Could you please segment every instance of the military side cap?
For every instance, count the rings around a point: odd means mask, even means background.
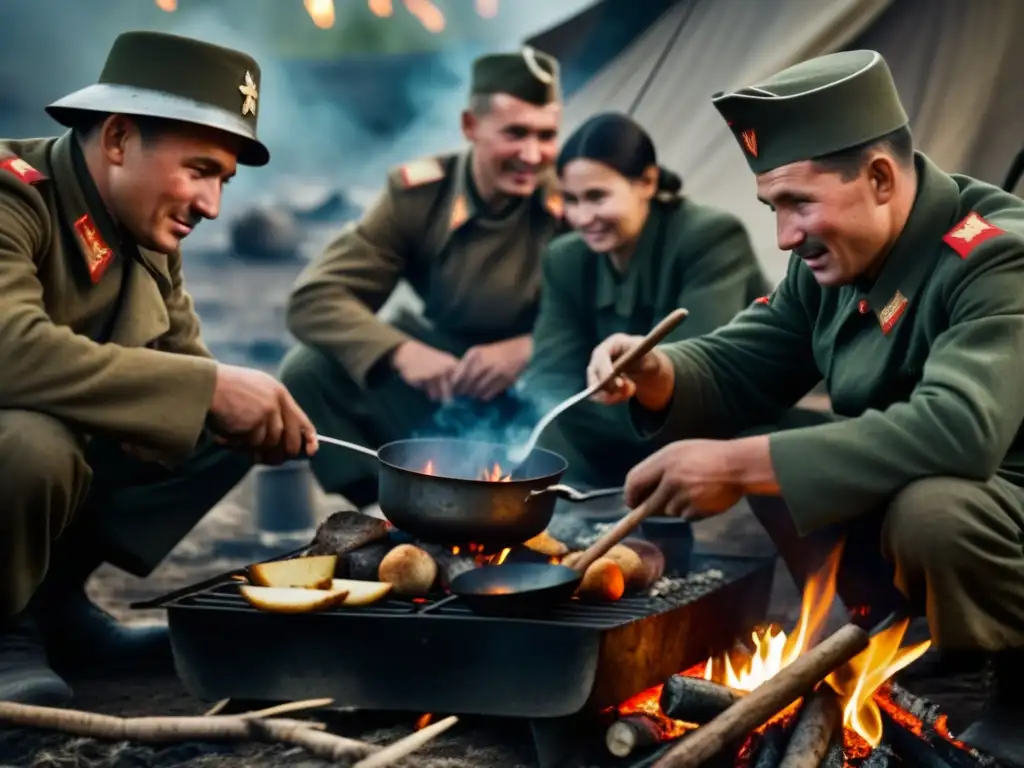
[[[869,142],[907,125],[908,119],[885,59],[875,51],[859,50],[825,55],[787,68],[763,82],[734,92],[720,92],[712,95],[712,101],[735,135],[753,172],[758,174],[792,163],[816,158]]]
[[[527,102],[542,106],[558,100],[560,96],[559,65],[555,58],[529,47],[525,47],[518,53],[499,53],[482,56],[474,62],[472,72],[471,95],[508,94]]]
[[[269,162],[269,152],[256,136],[261,71],[256,61],[242,52],[190,38],[149,31],[131,31],[117,37],[109,53],[97,83],[65,96],[47,107],[47,112],[62,125],[73,127],[84,112],[112,113],[169,119],[217,129],[244,139],[238,161],[244,165],[261,166]]]

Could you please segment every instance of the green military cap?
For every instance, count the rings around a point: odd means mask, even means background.
[[[244,139],[238,161],[244,165],[261,166],[269,162],[269,151],[256,137],[261,70],[256,61],[242,52],[190,38],[149,31],[134,31],[120,34],[114,42],[97,83],[63,97],[47,107],[47,112],[62,125],[73,127],[84,112],[136,115],[175,120],[218,129]]]
[[[712,95],[712,101],[735,135],[755,175],[795,162],[812,159],[871,141],[907,125],[908,120],[885,59],[876,51],[858,50],[826,55],[794,65],[760,83],[732,92],[720,92]]]
[[[527,102],[542,106],[558,100],[560,96],[559,65],[555,58],[530,47],[524,47],[520,52],[490,54],[480,57],[474,62],[472,72],[471,95],[508,94]]]

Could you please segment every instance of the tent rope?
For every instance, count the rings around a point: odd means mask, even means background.
[[[641,102],[675,46],[698,0],[689,0],[688,6],[682,14],[678,23],[657,61],[645,80],[627,112],[628,116],[633,117]]]

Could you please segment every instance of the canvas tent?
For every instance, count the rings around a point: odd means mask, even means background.
[[[1024,141],[1024,102],[1018,82],[1024,69],[1024,3],[1019,0],[754,0],[660,0],[664,12],[632,39],[596,62],[592,44],[604,25],[613,25],[639,0],[605,0],[527,42],[560,57],[583,84],[567,93],[566,132],[598,110],[628,111],[652,133],[663,164],[682,174],[689,195],[732,211],[745,220],[764,267],[774,281],[782,278],[787,258],[776,248],[774,220],[769,211],[755,200],[753,179],[740,151],[709,99],[713,92],[746,85],[800,60],[838,50],[869,48],[881,52],[889,63],[910,117],[916,145],[947,171],[967,173],[1000,185]]]

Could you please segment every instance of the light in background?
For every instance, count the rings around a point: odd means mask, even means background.
[[[430,0],[402,0],[402,3],[409,13],[417,19],[425,29],[433,33],[439,33],[445,29],[445,18],[443,12]],[[336,18],[334,0],[303,0],[304,7],[316,27],[329,30],[334,25]],[[488,19],[496,17],[499,10],[499,0],[474,0],[474,6],[479,16]],[[385,18],[392,16],[394,12],[393,0],[368,0],[367,4],[370,11],[378,17]],[[177,11],[177,0],[155,0],[157,7],[167,12]]]

